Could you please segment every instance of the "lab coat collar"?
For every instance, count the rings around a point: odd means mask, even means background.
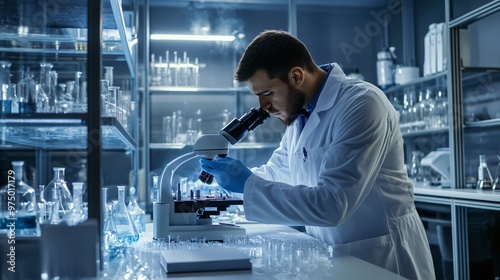
[[[331,69],[329,73],[326,81],[319,96],[315,109],[311,113],[309,118],[301,133],[300,132],[299,142],[303,139],[307,139],[317,126],[319,124],[320,120],[318,113],[330,109],[334,104],[339,92],[341,84],[346,78],[346,76],[340,67],[337,63],[331,63]],[[300,121],[296,121],[294,125],[300,131],[301,125]]]

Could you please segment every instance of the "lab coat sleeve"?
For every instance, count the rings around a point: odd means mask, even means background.
[[[322,120],[331,122],[329,129],[333,134],[331,142],[326,144],[326,151],[320,160],[319,175],[309,174],[303,176],[318,176],[316,186],[298,185],[294,186],[282,182],[288,181],[285,176],[276,181],[268,180],[252,175],[247,179],[244,194],[244,206],[247,219],[265,223],[275,223],[291,225],[334,226],[341,224],[353,214],[372,188],[386,155],[391,137],[391,121],[385,104],[373,91],[368,89],[361,93],[355,92],[358,96],[341,102],[335,114],[329,116],[334,120]]]

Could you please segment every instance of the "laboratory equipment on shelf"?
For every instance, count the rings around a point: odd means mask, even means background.
[[[498,154],[497,156],[499,161],[495,175],[495,178],[493,188],[495,190],[500,190],[500,157]]]
[[[382,88],[386,88],[394,84],[393,66],[393,62],[396,57],[395,54],[395,47],[391,47],[381,51],[377,53],[377,84]]]
[[[53,189],[56,188],[60,188],[60,199],[62,208],[64,212],[71,210],[73,206],[73,198],[66,184],[65,177],[65,168],[61,167],[53,167],[54,174],[54,178],[47,184],[45,188],[42,196],[46,202],[55,202],[53,195],[54,194]]]
[[[422,171],[421,168],[421,164],[422,152],[418,151],[412,151],[412,157],[411,162],[408,168],[407,172],[410,179],[415,182],[419,182],[423,181]]]
[[[487,190],[492,190],[493,188],[493,180],[490,172],[487,165],[486,160],[486,156],[484,155],[480,155],[479,157],[478,178],[476,189]]]
[[[263,123],[270,115],[261,108],[253,108],[238,119],[234,119],[217,134],[210,134],[202,135],[194,144],[194,151],[180,156],[170,162],[165,166],[161,175],[159,184],[160,188],[158,201],[153,206],[153,222],[154,226],[153,239],[166,239],[170,233],[174,233],[183,239],[187,239],[203,235],[209,240],[222,240],[223,234],[241,234],[246,231],[242,228],[234,225],[218,224],[212,224],[211,215],[218,215],[228,207],[232,205],[243,205],[242,200],[225,197],[212,197],[192,196],[188,199],[174,200],[172,192],[174,186],[173,177],[176,170],[184,163],[199,156],[209,159],[213,159],[217,156],[226,156],[229,151],[229,144],[235,144],[245,137],[249,131],[253,130]],[[203,171],[198,178],[203,182],[208,183],[213,180],[213,175]]]
[[[73,207],[69,212],[65,218],[66,221],[68,225],[73,226],[85,220],[82,199],[83,186],[83,182],[73,182],[73,194],[74,202]]]
[[[449,148],[439,148],[435,151],[431,152],[421,159],[421,164],[422,168],[430,168],[432,172],[424,172],[424,174],[429,174],[430,176],[429,180],[431,185],[443,187],[451,187],[450,166],[450,152]],[[438,176],[432,176],[433,172],[438,174]]]
[[[23,181],[23,161],[13,161],[12,164],[13,169],[8,171],[8,183],[0,189],[0,234],[6,234],[15,238],[17,236],[37,236],[41,233],[37,219],[36,191],[33,188]]]

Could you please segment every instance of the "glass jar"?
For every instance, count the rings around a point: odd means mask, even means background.
[[[19,113],[33,113],[37,112],[37,101],[38,99],[37,94],[36,83],[33,78],[33,74],[28,70],[22,72],[21,79],[17,85],[17,91],[19,99]]]
[[[33,188],[23,181],[23,161],[13,161],[12,164],[13,169],[8,171],[8,184],[0,189],[0,234],[6,234],[9,236],[38,236],[40,233],[39,225],[37,221],[37,214],[36,193]]]

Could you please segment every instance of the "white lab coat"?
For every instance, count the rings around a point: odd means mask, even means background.
[[[407,178],[403,160],[403,142],[398,123],[398,114],[380,89],[372,85],[356,79],[347,78],[335,62],[315,107],[301,133],[299,120],[288,127],[279,146],[265,165],[252,169],[253,173],[246,181],[244,192],[244,208],[247,219],[265,223],[293,225],[306,225],[307,233],[333,245],[338,250],[352,255],[411,279],[435,279],[431,253],[423,226],[415,208],[412,184]]]

